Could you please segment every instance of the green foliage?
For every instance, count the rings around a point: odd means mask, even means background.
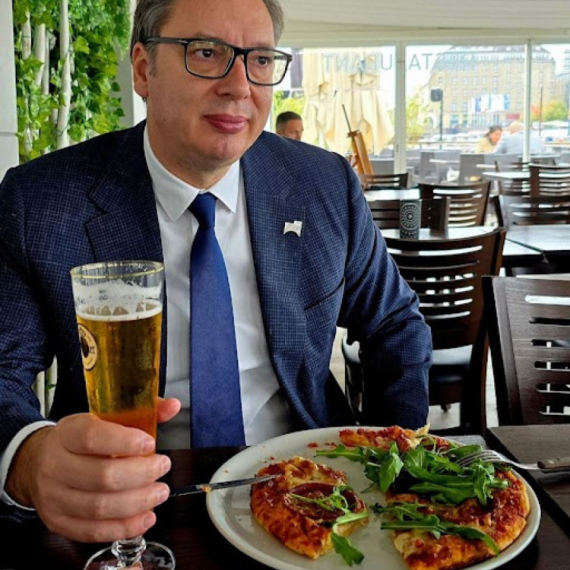
[[[565,121],[568,117],[568,110],[566,106],[560,101],[552,101],[545,106],[543,121],[547,121],[560,120]]]
[[[287,111],[292,111],[302,116],[305,105],[305,99],[304,95],[299,96],[295,94],[290,97],[285,97],[285,91],[274,91],[273,100],[272,117],[275,118],[281,113]]]
[[[68,127],[69,136],[74,141],[81,141],[91,136],[120,128],[120,119],[124,114],[118,94],[119,87],[115,80],[118,66],[116,47],[126,50],[129,37],[129,0],[69,0],[70,57],[71,61],[71,103]],[[57,113],[64,100],[61,75],[64,61],[60,58],[59,27],[60,0],[13,0],[18,122],[18,134],[20,145],[20,161],[24,162],[56,148],[57,134]],[[37,75],[42,63],[34,56],[33,45],[31,55],[26,55],[24,32],[28,16],[30,20],[31,40],[35,41],[35,30],[41,23],[46,25],[49,50],[49,89],[45,94],[37,81]]]
[[[416,143],[425,133],[429,125],[428,114],[429,108],[424,104],[422,90],[420,88],[412,97],[408,98],[406,108],[406,130],[408,143]]]

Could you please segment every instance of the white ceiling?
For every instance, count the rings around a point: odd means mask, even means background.
[[[420,39],[451,38],[466,39],[487,37],[508,40],[512,38],[556,38],[570,42],[570,0],[311,0],[282,0],[287,20],[282,45],[311,46],[329,44],[347,45],[360,37],[363,45],[372,42],[393,41],[399,39]]]

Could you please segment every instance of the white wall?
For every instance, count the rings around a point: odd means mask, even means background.
[[[7,169],[18,164],[19,160],[18,155],[16,99],[15,69],[14,56],[13,26],[12,13],[12,2],[2,2],[0,4],[0,180],[2,179]]]

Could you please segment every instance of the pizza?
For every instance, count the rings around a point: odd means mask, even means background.
[[[480,446],[462,446],[428,433],[428,426],[416,431],[393,426],[381,429],[361,428],[339,430],[340,445],[328,444],[317,452],[318,456],[332,458],[345,457],[361,463],[366,476],[384,496],[385,505],[372,505],[370,510],[382,516],[381,528],[393,531],[393,544],[410,570],[459,570],[495,556],[514,542],[524,530],[531,509],[525,484],[508,469],[480,462],[466,468],[458,466],[456,460]],[[367,522],[368,518],[336,526],[334,521],[343,513],[323,509],[314,499],[328,496],[341,488],[352,513],[364,513],[368,509],[350,487],[344,473],[326,466],[300,456],[263,467],[257,475],[282,474],[273,480],[252,487],[251,509],[258,523],[293,551],[315,559],[331,550],[335,533],[346,536]]]
[[[387,515],[389,520],[382,527],[394,530],[393,543],[411,570],[458,570],[495,556],[514,542],[525,528],[530,509],[529,499],[524,482],[507,470],[496,470],[492,464],[481,464],[461,473],[457,466],[449,466],[456,474],[432,473],[416,464],[425,444],[429,454],[444,464],[448,456],[452,464],[454,452],[460,454],[466,448],[455,448],[450,441],[427,434],[427,429],[413,431],[395,426],[379,430],[366,429],[344,430],[340,432],[341,442],[348,447],[365,447],[389,450],[394,443],[403,462],[402,469],[385,492],[387,506],[376,508],[377,512]],[[460,485],[471,476],[476,483],[478,478],[487,477],[491,486],[484,497],[474,496],[461,501],[461,496],[454,498],[452,486],[449,496],[441,495],[441,482],[447,482],[451,485]],[[428,529],[411,527],[424,525],[431,518],[434,524]],[[428,480],[419,483],[414,474]],[[411,460],[406,470],[408,456]]]
[[[287,547],[296,552],[315,560],[333,548],[333,532],[339,536],[347,536],[368,521],[367,510],[361,499],[347,486],[346,475],[341,471],[317,464],[307,458],[295,457],[288,460],[271,464],[258,471],[257,476],[276,474],[282,474],[269,481],[252,486],[250,505],[252,512],[258,523]],[[336,492],[343,497],[350,512],[363,514],[362,518],[343,524],[335,524],[336,520],[345,513],[341,510],[325,508],[316,502],[332,495]]]

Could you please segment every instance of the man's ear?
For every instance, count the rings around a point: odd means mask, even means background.
[[[144,99],[148,99],[148,77],[150,74],[151,65],[148,51],[140,41],[134,46],[131,58],[132,63],[133,81],[133,86],[136,93]]]

